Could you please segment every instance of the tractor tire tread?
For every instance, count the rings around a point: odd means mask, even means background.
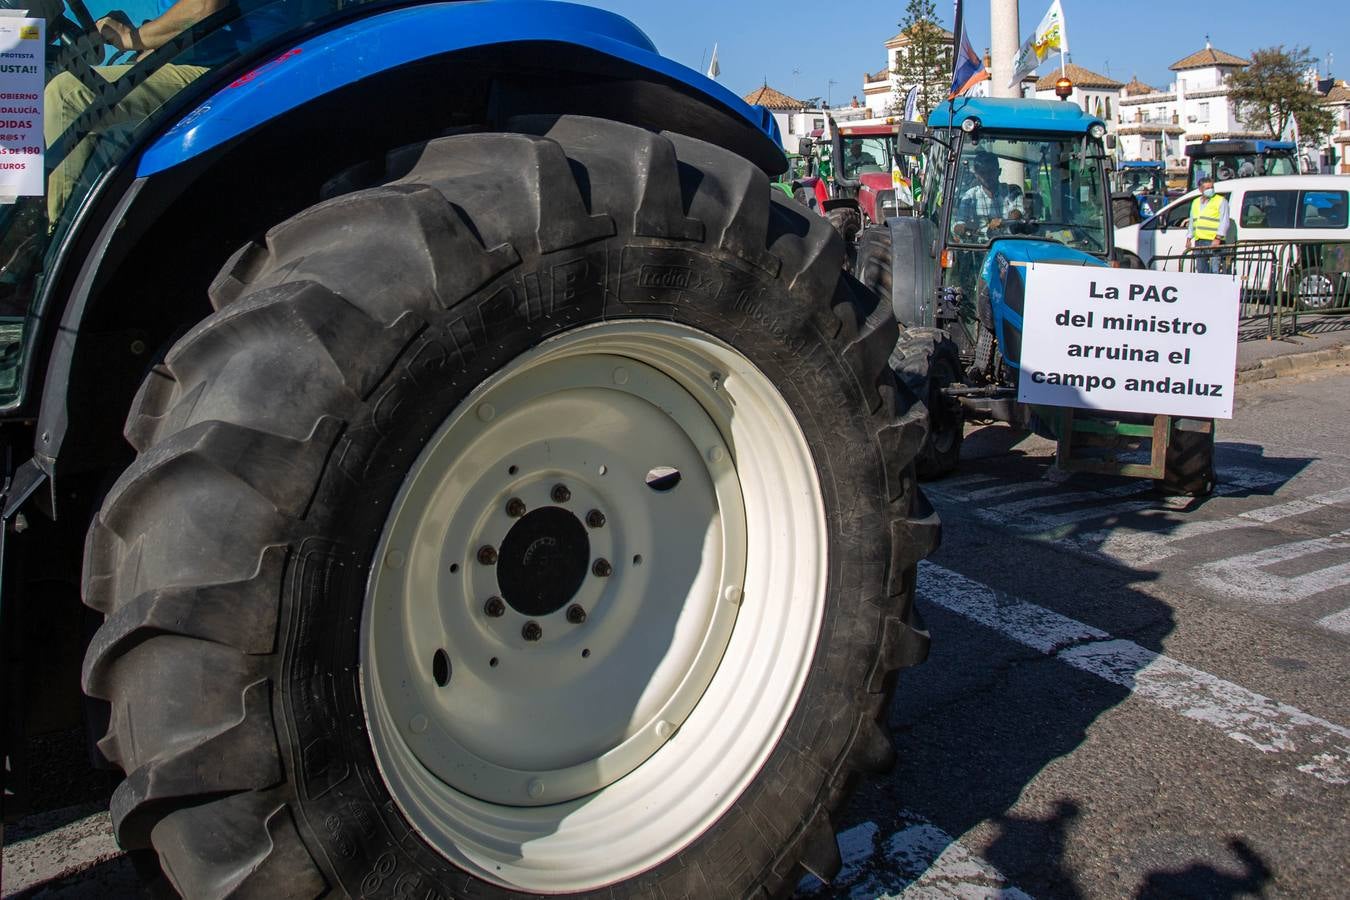
[[[429,322],[447,322],[450,335],[473,324],[458,305],[527,259],[627,234],[674,248],[692,244],[786,284],[785,300],[764,313],[786,338],[812,331],[824,336],[854,377],[857,402],[885,467],[884,502],[890,530],[865,540],[889,545],[887,574],[866,618],[825,624],[874,649],[819,675],[826,683],[853,678],[860,699],[843,711],[820,702],[794,715],[780,763],[716,828],[779,851],[764,870],[730,874],[677,855],[658,881],[643,875],[630,886],[640,896],[698,895],[701,888],[783,895],[794,889],[802,868],[832,877],[839,857],[831,821],[861,771],[879,771],[894,762],[894,748],[881,725],[898,669],[923,659],[928,639],[913,603],[916,561],[936,546],[940,532],[903,453],[914,451],[916,410],[902,398],[886,365],[896,325],[842,269],[846,247],[827,222],[769,194],[768,176],[736,155],[697,140],[596,119],[554,118],[516,123],[524,132],[456,135],[393,152],[384,165],[390,184],[337,193],[233,254],[209,292],[217,312],[187,333],[137,395],[126,430],[139,455],[114,486],[86,541],[85,602],[107,616],[85,665],[89,690],[112,701],[112,718],[101,748],[130,775],[115,794],[112,818],[124,847],[154,846],[174,887],[186,896],[315,896],[331,888],[302,829],[288,749],[279,744],[275,694],[282,673],[275,573],[305,537],[316,486],[327,470],[365,478],[361,460],[345,456],[347,429],[379,401],[380,387],[417,373],[413,349]],[[780,804],[823,769],[828,774],[806,819],[785,823]],[[492,177],[529,202],[496,207]],[[370,252],[356,256],[330,238],[339,229]],[[306,385],[280,401],[262,402],[281,382]],[[189,688],[174,699],[153,693],[165,682]],[[615,179],[582,179],[578,174],[607,167]]]

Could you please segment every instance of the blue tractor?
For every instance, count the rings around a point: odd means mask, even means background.
[[[844,271],[845,245],[828,223],[770,187],[786,164],[770,114],[667,58],[629,21],[588,7],[537,0],[420,3],[289,0],[177,3],[147,21],[70,2],[38,10],[48,64],[26,104],[45,107],[45,140],[33,140],[40,179],[0,208],[0,376],[6,816],[23,810],[30,737],[87,727],[96,763],[125,774],[110,798],[115,837],[155,878],[186,897],[498,897],[600,892],[613,897],[781,897],[808,871],[827,881],[841,865],[833,823],[859,773],[886,770],[895,760],[884,718],[899,668],[923,660],[929,641],[913,605],[916,562],[937,544],[939,524],[917,488],[912,461],[927,427],[923,407],[906,403],[886,362],[897,332],[889,308]]]
[[[1160,211],[1167,199],[1165,163],[1160,160],[1129,160],[1119,162],[1111,174],[1111,184],[1113,211],[1113,225],[1120,227],[1138,223]]]
[[[855,272],[864,284],[890,300],[901,331],[890,362],[909,401],[927,405],[931,428],[917,460],[919,476],[933,478],[957,468],[966,418],[1008,422],[1062,441],[1073,419],[1056,408],[1029,408],[1017,401],[1027,265],[1037,263],[1097,266],[1115,265],[1104,123],[1069,103],[1015,99],[962,98],[933,110],[925,130],[914,123],[909,135],[925,144],[923,206],[914,217],[895,218],[861,235]],[[1146,469],[1166,489],[1200,494],[1212,483],[1212,428],[1207,432],[1168,427],[1165,462]],[[1126,413],[1081,427],[1127,438],[1152,428]],[[1141,474],[1146,471],[1103,463],[1094,470]]]
[[[1295,175],[1300,173],[1297,143],[1290,141],[1231,139],[1205,140],[1185,146],[1185,153],[1190,161],[1187,190],[1196,190],[1201,179],[1206,177],[1219,181],[1242,177],[1273,175]]]

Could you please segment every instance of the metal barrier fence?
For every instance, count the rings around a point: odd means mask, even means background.
[[[1160,271],[1215,272],[1234,275],[1240,286],[1240,320],[1244,339],[1261,336],[1258,332],[1263,328],[1268,339],[1298,332],[1300,320],[1350,314],[1350,241],[1243,241],[1235,244],[1209,248],[1194,248],[1181,255],[1152,257],[1149,268]]]

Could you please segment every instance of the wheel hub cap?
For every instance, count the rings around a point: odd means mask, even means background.
[[[591,568],[590,545],[585,526],[568,510],[558,507],[546,507],[529,512],[513,526],[502,543],[497,576],[502,596],[512,609],[525,616],[547,616],[560,610],[572,600]]]

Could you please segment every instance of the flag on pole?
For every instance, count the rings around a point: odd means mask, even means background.
[[[977,83],[990,77],[981,59],[970,44],[964,28],[962,4],[961,0],[955,0],[954,33],[956,44],[953,60],[953,79],[948,98],[950,100],[966,92]]]
[[[720,75],[720,68],[718,60],[718,45],[715,43],[707,73],[707,77],[715,79]]]
[[[1060,0],[1054,0],[1033,33],[1023,44],[1014,60],[1013,71],[1009,86],[1016,84],[1027,75],[1031,74],[1053,52],[1058,51],[1061,55],[1069,51],[1066,28]]]
[[[903,117],[905,121],[913,121],[917,110],[917,104],[919,89],[917,84],[911,87],[906,98],[903,109]]]

